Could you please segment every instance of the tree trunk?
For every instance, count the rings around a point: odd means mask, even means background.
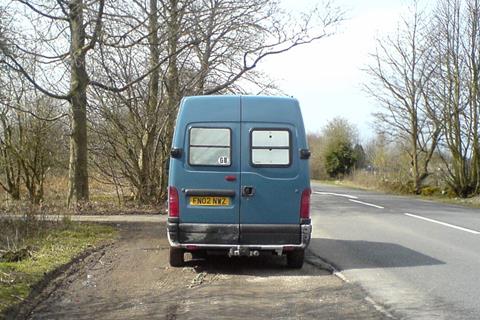
[[[480,69],[480,47],[478,43],[478,39],[480,35],[479,25],[480,13],[480,3],[476,0],[469,4],[470,28],[471,28],[469,41],[470,43],[470,50],[469,54],[471,78],[470,81],[470,95],[469,99],[471,106],[473,129],[473,145],[472,174],[474,181],[474,192],[479,195],[480,192],[480,153],[479,130],[479,107],[480,95],[479,90],[480,81],[479,77]]]
[[[20,200],[21,164],[18,158],[19,157],[15,157],[16,152],[14,152],[15,147],[15,143],[13,139],[13,135],[12,128],[7,122],[6,118],[3,114],[0,119],[2,126],[2,137],[0,137],[0,156],[2,159],[3,165],[2,169],[6,179],[5,183],[0,182],[0,184],[4,190],[8,193],[13,200]]]
[[[163,150],[162,155],[162,170],[161,189],[158,197],[165,197],[168,183],[167,174],[167,166],[169,154],[169,149],[172,140],[174,124],[177,108],[180,101],[179,74],[177,63],[177,55],[176,55],[178,44],[180,28],[180,20],[182,19],[178,0],[170,0],[170,18],[168,24],[168,53],[170,57],[168,65],[166,84],[167,97],[166,106],[166,124],[165,128],[164,139],[167,143],[168,147]],[[161,201],[164,199],[158,199]]]
[[[140,187],[138,191],[138,198],[141,203],[148,203],[153,201],[155,196],[157,187],[156,178],[154,173],[155,151],[155,137],[157,133],[157,114],[159,89],[160,71],[158,67],[150,76],[148,88],[148,95],[146,112],[147,114],[143,136],[141,149],[139,157],[139,170],[140,168],[139,181]],[[158,65],[160,52],[159,51],[158,26],[158,9],[157,0],[150,0],[149,19],[149,34],[148,39],[150,54],[150,69]]]
[[[413,190],[415,194],[420,194],[420,180],[418,152],[418,139],[419,135],[418,120],[418,115],[416,103],[416,92],[415,88],[412,88],[411,104],[409,107],[410,111],[411,125],[411,136],[412,158],[412,165],[411,170],[412,168],[413,184]],[[413,74],[411,79],[413,79],[412,84],[415,80]]]
[[[85,46],[85,27],[83,19],[83,9],[84,5],[83,0],[72,0],[69,4],[70,12],[71,44],[70,54],[71,64],[71,88],[72,97],[70,100],[72,111],[72,128],[70,140],[69,180],[70,188],[68,203],[74,202],[75,203],[89,200],[87,145],[87,88],[89,81],[88,75],[86,70],[85,59],[86,52],[83,50]]]

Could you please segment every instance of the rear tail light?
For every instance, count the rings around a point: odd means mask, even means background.
[[[176,188],[172,186],[169,186],[168,191],[169,206],[168,210],[170,218],[171,217],[179,217],[179,199],[178,192]]]
[[[310,217],[310,201],[311,189],[309,188],[304,190],[303,191],[301,196],[300,211],[300,218],[303,219],[309,219]]]

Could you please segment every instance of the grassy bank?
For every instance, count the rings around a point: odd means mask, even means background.
[[[103,225],[74,223],[67,219],[60,221],[43,221],[30,217],[21,220],[4,217],[0,217],[0,314],[10,307],[22,302],[30,294],[32,286],[39,282],[49,272],[69,262],[86,249],[91,248],[116,237],[116,232],[114,228]]]

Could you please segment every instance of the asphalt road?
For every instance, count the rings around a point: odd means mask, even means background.
[[[348,281],[361,285],[367,292],[371,298],[396,318],[407,319],[480,319],[480,210],[403,197],[350,189],[328,185],[313,184],[312,206],[313,234],[310,250],[316,255],[320,256],[335,266]]]

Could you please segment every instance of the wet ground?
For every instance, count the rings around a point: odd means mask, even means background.
[[[30,319],[240,319],[382,319],[386,318],[368,299],[361,288],[342,280],[319,267],[314,256],[307,256],[307,262],[301,270],[287,269],[284,257],[268,256],[252,258],[231,258],[214,256],[204,260],[189,261],[185,268],[171,268],[168,263],[168,242],[165,235],[165,223],[122,223],[117,225],[121,230],[121,237],[117,242],[98,251],[79,261],[49,288],[45,299],[38,304],[29,315]]]

